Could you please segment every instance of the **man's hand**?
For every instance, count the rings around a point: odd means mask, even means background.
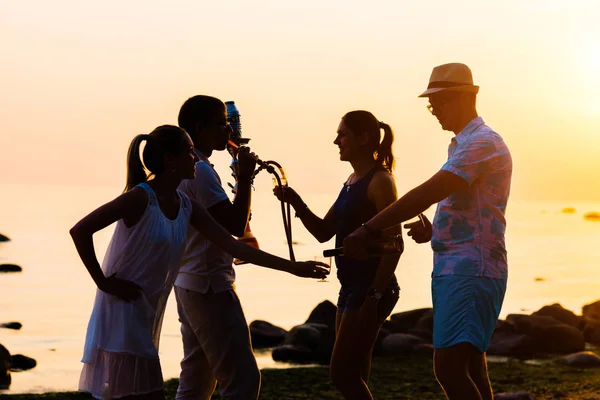
[[[345,238],[343,244],[344,249],[343,251],[344,257],[347,257],[357,259],[368,259],[368,254],[366,248],[368,240],[369,233],[367,229],[363,225]]]
[[[432,225],[431,223],[424,214],[420,214],[420,220],[415,222],[409,223],[404,225],[404,229],[408,229],[407,235],[413,238],[416,243],[425,243],[430,241],[432,236]]]
[[[104,279],[100,285],[98,286],[100,290],[109,294],[116,296],[125,301],[136,300],[141,294],[141,290],[140,286],[130,281],[116,278],[116,273],[115,273],[109,277]]]
[[[330,266],[321,262],[311,261],[307,261],[303,262],[295,262],[293,267],[287,271],[292,274],[300,277],[311,278],[315,278],[324,279],[329,274],[330,270]]]
[[[238,153],[238,177],[245,179],[249,179],[253,176],[256,166],[258,157],[247,147],[241,147]]]

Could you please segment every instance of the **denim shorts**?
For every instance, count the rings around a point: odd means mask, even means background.
[[[434,317],[433,322],[433,348],[447,348],[462,342],[469,342],[481,353],[486,352],[500,313],[506,289],[506,279],[494,279],[478,276],[445,275],[432,278],[432,296]]]
[[[369,288],[349,288],[342,286],[339,295],[337,303],[337,312],[341,313],[346,312],[358,312],[366,298]],[[384,290],[382,297],[378,302],[378,320],[385,321],[389,315],[390,315],[399,299],[399,293],[400,289],[397,287],[389,287]]]

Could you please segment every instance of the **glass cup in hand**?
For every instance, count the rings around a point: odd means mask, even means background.
[[[323,267],[328,269],[329,273],[331,272],[331,257],[315,256],[313,261],[320,262],[326,265],[326,267]],[[327,278],[323,278],[317,281],[318,282],[328,282]]]

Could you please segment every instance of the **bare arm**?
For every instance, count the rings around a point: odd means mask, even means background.
[[[374,202],[378,211],[381,211],[396,201],[398,197],[394,179],[389,173],[381,171],[375,174],[368,187],[368,196],[370,200]],[[387,286],[396,268],[401,255],[387,255],[382,257],[375,278],[371,287],[382,292]],[[401,234],[401,226],[397,224],[385,230],[385,235],[394,235]]]
[[[250,148],[244,147],[238,152],[238,172],[237,185],[235,197],[232,206],[229,202],[223,207],[219,209],[219,203],[209,209],[210,213],[224,226],[228,229],[230,233],[238,237],[243,236],[250,216],[250,211],[252,188],[252,178],[256,164],[257,157],[254,153],[250,153]]]
[[[251,198],[251,188],[250,179],[240,178],[237,185],[237,189],[233,204],[227,199],[208,208],[208,211],[214,219],[228,231],[232,235],[239,237],[243,236],[249,218]]]
[[[193,208],[192,214],[190,222],[194,228],[221,249],[237,258],[245,260],[254,264],[277,270],[289,272],[295,275],[304,277],[321,278],[327,274],[327,270],[318,266],[313,262],[293,262],[267,253],[234,239],[198,202],[192,200]]]
[[[282,198],[284,202],[290,203],[295,210],[297,216],[301,221],[307,230],[321,243],[328,241],[335,235],[335,221],[333,208],[332,206],[323,219],[313,213],[304,202],[300,196],[291,187],[283,187],[283,194],[279,187],[274,188],[274,194],[281,200]]]
[[[231,234],[239,237],[243,235],[249,218],[251,197],[251,179],[255,166],[255,156],[246,148],[239,153],[239,161],[235,170],[237,177],[236,194],[233,203],[228,198],[216,173],[209,162],[205,161],[197,163],[197,178],[183,181],[181,187],[190,198],[197,200],[206,205],[213,218],[217,220]]]
[[[368,235],[368,231],[380,231],[412,218],[421,213],[433,204],[442,200],[458,190],[463,190],[468,187],[468,183],[460,177],[447,171],[441,170],[431,178],[421,185],[413,189],[385,209],[370,220],[362,227],[356,230],[344,239],[344,253],[354,258],[363,259],[367,256],[365,246]]]
[[[459,176],[447,171],[441,170],[424,183],[410,191],[374,217],[367,224],[368,228],[375,230],[382,230],[415,217],[424,211],[432,205],[444,199],[456,191],[466,189],[468,186],[467,182]]]
[[[147,195],[143,189],[136,188],[118,197],[112,201],[100,207],[85,217],[69,230],[80,257],[85,266],[99,289],[127,300],[137,297],[139,287],[131,282],[116,279],[114,276],[106,277],[102,271],[96,256],[93,241],[93,234],[105,228],[122,218],[127,226],[134,226],[139,220],[144,212],[148,202]]]

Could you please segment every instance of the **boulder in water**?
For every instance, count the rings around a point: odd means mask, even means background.
[[[424,343],[420,344],[414,345],[412,350],[413,354],[422,355],[429,356],[427,357],[432,357],[434,353],[434,348],[432,344],[427,343]]]
[[[535,315],[551,317],[563,323],[578,329],[583,327],[583,322],[582,317],[576,315],[571,311],[564,308],[558,303],[553,303],[555,304],[545,306],[531,315]]]
[[[0,242],[4,242],[11,241],[9,240],[11,239],[6,236],[2,234],[0,234]]]
[[[289,345],[282,345],[275,348],[272,353],[272,357],[274,361],[297,363],[302,364],[306,364],[313,363],[313,354],[311,350],[299,346]]]
[[[331,301],[325,300],[317,305],[313,310],[309,316],[305,323],[310,323],[325,324],[330,328],[335,329],[335,324],[336,318],[337,308]]]
[[[312,352],[313,357],[311,361],[322,364],[328,364],[330,360],[335,340],[335,328],[324,324],[312,323],[306,323],[292,328],[286,336],[284,343],[286,345],[291,345],[308,349]]]
[[[551,326],[557,325],[561,325],[561,322],[552,317],[546,316],[537,315],[515,314],[509,314],[505,319],[515,324],[516,333],[528,335],[534,334],[537,330]]]
[[[393,319],[388,319],[390,320],[386,320],[383,324],[382,329],[385,329],[391,333],[406,333],[408,330],[404,324]]]
[[[584,337],[586,342],[596,345],[600,345],[600,319],[590,318],[585,318]]]
[[[19,330],[22,328],[22,324],[18,322],[7,322],[9,323],[4,323],[0,324],[0,328],[4,328],[8,329]]]
[[[0,389],[9,389],[11,382],[11,378],[10,371],[12,363],[10,352],[2,345],[0,343]]]
[[[600,300],[598,300],[594,302],[583,306],[582,309],[582,313],[583,317],[587,319],[589,318],[596,319],[600,320]]]
[[[315,350],[318,346],[323,337],[323,333],[328,329],[327,325],[312,323],[307,323],[293,327],[285,337],[284,344],[289,344]]]
[[[389,323],[385,322],[390,326],[388,327],[393,328],[389,330],[394,333],[404,333],[414,328],[422,317],[427,313],[431,312],[433,308],[423,308],[392,314]]]
[[[507,333],[512,334],[517,333],[517,327],[515,322],[507,320],[498,319],[496,323],[496,328],[495,326],[494,334],[497,333]]]
[[[597,222],[595,221],[600,221],[600,213],[598,212],[589,212],[585,214],[584,215],[584,220]]]
[[[600,367],[600,357],[594,353],[590,351],[581,352],[570,354],[561,358],[568,365],[574,367]]]
[[[383,341],[382,346],[384,355],[397,356],[401,356],[411,354],[413,351],[415,346],[421,344],[425,344],[425,340],[417,336],[401,333],[389,334]]]
[[[507,320],[516,323],[516,334],[528,336],[532,341],[531,348],[534,354],[567,354],[585,350],[585,342],[583,332],[579,329],[563,323],[551,316],[537,315],[511,314],[507,316]],[[564,314],[562,318],[569,318],[569,314]],[[558,308],[550,308],[555,312]]]
[[[425,311],[419,319],[416,324],[414,328],[414,329],[419,330],[428,330],[432,332],[433,332],[433,309],[428,309],[430,310]]]
[[[37,364],[36,360],[25,356],[20,354],[16,354],[11,356],[12,365],[10,369],[14,372],[25,371],[34,368]]]
[[[566,354],[583,351],[585,348],[585,341],[583,332],[581,330],[565,324],[560,324],[562,325],[551,326],[535,333],[532,337],[539,352],[547,354]]]
[[[373,355],[375,356],[383,355],[383,346],[382,344],[384,339],[392,333],[388,330],[384,328],[381,328],[376,339],[376,341],[373,348]]]
[[[496,332],[492,336],[487,353],[490,355],[505,356],[516,357],[522,359],[530,358],[534,355],[533,340],[526,335],[507,332]]]
[[[430,330],[426,329],[414,328],[416,329],[412,329],[405,333],[419,337],[426,341],[426,343],[433,343],[433,332]]]
[[[23,269],[19,266],[14,264],[0,264],[0,272],[21,272],[22,270]]]
[[[249,327],[251,338],[253,348],[257,349],[260,348],[266,348],[278,346],[284,342],[287,332],[285,329],[276,326],[266,321],[257,320],[250,323]]]

